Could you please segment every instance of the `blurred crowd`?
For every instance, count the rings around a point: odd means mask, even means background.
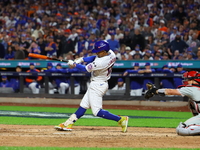
[[[200,59],[200,36],[199,32],[200,10],[200,0],[41,0],[4,0],[0,2],[0,58],[9,60],[16,59],[34,59],[29,57],[27,53],[33,53],[45,55],[52,57],[64,59],[73,59],[92,55],[91,51],[95,42],[99,40],[108,40],[111,50],[115,51],[118,60],[180,60],[189,60]]]

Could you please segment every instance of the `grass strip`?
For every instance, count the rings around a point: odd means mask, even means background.
[[[131,127],[150,127],[171,128],[175,128],[181,122],[183,122],[192,116],[190,112],[179,112],[157,111],[135,110],[126,110],[108,109],[111,113],[130,116],[129,125]],[[37,118],[17,117],[13,117],[1,116],[0,119],[1,124],[5,124],[24,125],[51,125],[53,126],[63,122],[68,118],[62,118],[64,119],[58,118],[59,119],[51,118]],[[64,113],[68,113],[73,114],[76,110],[75,108],[57,107],[37,107],[15,106],[0,106],[0,110],[19,111],[43,112],[49,112]],[[90,119],[80,118],[76,123],[77,126],[117,126],[117,123],[113,121],[104,119],[104,121],[103,122],[101,118],[94,118]],[[168,118],[140,118],[140,116],[142,117],[146,116],[153,117],[171,117],[170,119]],[[91,109],[87,110],[86,114],[92,114]],[[133,117],[136,116],[139,118],[130,118]]]

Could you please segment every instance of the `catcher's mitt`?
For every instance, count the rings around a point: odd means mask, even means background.
[[[146,100],[147,99],[148,99],[154,96],[155,95],[157,95],[156,91],[158,90],[155,86],[155,85],[149,82],[149,83],[146,84],[147,88],[147,91],[144,96]]]

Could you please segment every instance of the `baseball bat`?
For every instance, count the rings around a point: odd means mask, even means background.
[[[53,60],[57,61],[66,62],[67,64],[68,60],[64,60],[55,58],[53,58],[43,55],[31,53],[29,53],[28,56],[34,58],[42,59],[49,60]]]

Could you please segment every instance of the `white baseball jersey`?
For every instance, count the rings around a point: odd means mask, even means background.
[[[87,71],[90,72],[91,72],[91,81],[86,93],[85,94],[80,104],[80,106],[86,109],[90,108],[90,106],[95,117],[102,108],[102,99],[103,95],[107,92],[108,88],[108,84],[107,80],[109,80],[111,76],[112,68],[116,60],[116,57],[113,51],[111,50],[109,50],[108,55],[100,58],[98,57],[95,58],[93,62],[89,63],[86,67]]]
[[[99,58],[100,57],[96,57],[94,61],[90,63],[86,66],[86,70],[89,72],[91,72],[91,81],[105,81],[109,80],[111,75],[112,69],[113,66],[116,60],[116,56],[114,52],[111,50],[108,51],[109,55]]]
[[[184,126],[181,122],[179,125],[176,129],[176,132],[180,135],[186,136],[189,135],[195,135],[200,134],[200,114],[199,114],[195,116],[190,118],[183,123],[185,124]],[[190,108],[192,112],[192,109],[195,109],[195,110],[200,108],[199,105],[200,107],[200,87],[191,86],[191,87],[189,86],[187,87],[183,87],[179,89],[179,90],[182,95],[182,96],[186,96],[190,98],[192,101],[191,101],[193,104],[193,106],[191,106],[195,108],[191,108]],[[193,103],[192,100],[193,101],[195,102]],[[190,106],[190,103],[189,104]]]
[[[197,87],[193,86],[195,87],[183,87],[179,89],[179,90],[182,95],[182,96],[186,96],[195,101],[200,101],[200,87]]]

